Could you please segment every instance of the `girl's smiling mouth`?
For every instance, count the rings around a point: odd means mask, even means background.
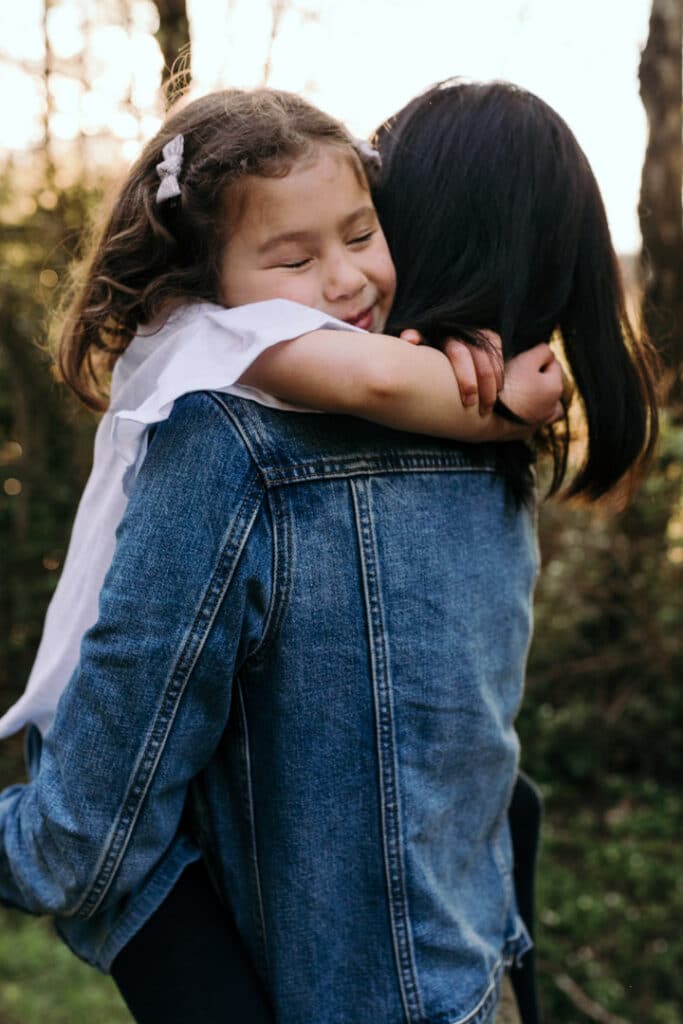
[[[374,319],[373,314],[375,304],[373,303],[357,314],[353,316],[343,318],[344,322],[361,329],[368,331],[372,329]]]

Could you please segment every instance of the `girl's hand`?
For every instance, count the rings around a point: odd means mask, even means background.
[[[490,414],[497,396],[503,386],[503,373],[502,344],[499,335],[492,331],[482,330],[480,334],[487,339],[490,347],[483,349],[456,339],[448,339],[444,346],[444,353],[449,360],[457,382],[463,406],[470,407],[479,403],[479,410],[482,415]],[[414,344],[420,344],[425,340],[418,330],[409,329],[401,333],[400,338]]]
[[[562,401],[566,386],[565,381],[560,364],[547,344],[540,344],[505,363],[505,382],[499,396],[502,402],[514,413],[528,424],[537,427],[555,422],[563,417],[565,413]]]

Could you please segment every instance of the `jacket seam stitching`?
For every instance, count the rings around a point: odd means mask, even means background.
[[[377,554],[367,485],[351,484],[360,553],[360,561],[368,627],[375,720],[384,859],[393,945],[401,995],[407,1020],[416,1024],[424,1019],[413,949],[401,840],[401,819],[394,730],[393,705],[389,677],[383,612],[377,577]]]
[[[277,492],[268,491],[268,507],[271,519],[273,543],[273,577],[270,601],[266,614],[262,635],[258,644],[244,662],[252,664],[268,652],[276,640],[288,601],[290,591],[291,537],[287,516],[277,499]]]
[[[278,528],[279,511],[275,502],[269,500],[268,507],[272,529],[273,545],[273,573],[271,593],[265,617],[261,638],[240,667],[240,671],[247,664],[253,664],[273,645],[283,613],[289,588],[286,579],[281,588],[279,584],[281,559]],[[248,453],[255,471],[258,475],[262,486],[266,492],[270,493],[258,456],[263,459],[263,444],[254,427],[253,436],[243,426],[240,419],[220,393],[208,392],[209,397],[230,421]],[[284,531],[286,547],[287,532],[286,527]]]
[[[265,480],[263,473],[262,464],[265,460],[263,452],[263,447],[254,427],[252,433],[245,430],[239,418],[225,401],[221,393],[208,392],[210,398],[222,409],[224,414],[231,422],[236,432],[240,435],[241,439],[265,486]]]
[[[494,474],[499,471],[490,453],[479,457],[479,462],[471,462],[472,455],[468,456],[460,452],[444,452],[439,454],[429,451],[414,451],[410,453],[395,453],[390,464],[386,464],[387,456],[355,454],[341,459],[318,458],[300,461],[290,467],[269,467],[266,463],[273,459],[257,432],[258,425],[253,424],[251,433],[244,428],[239,418],[219,392],[207,392],[209,396],[230,420],[241,438],[252,459],[265,487],[269,489],[283,485],[318,481],[322,479],[334,479],[406,472],[485,472]],[[359,459],[364,464],[358,465]]]
[[[256,928],[266,971],[269,975],[270,971],[268,954],[267,931],[266,927],[262,885],[256,833],[255,804],[254,806],[248,721],[241,682],[238,679],[237,692],[243,740],[243,760],[248,808],[251,854],[257,911],[256,915]]]
[[[110,887],[127,849],[143,803],[151,785],[187,685],[213,625],[219,608],[232,580],[242,551],[251,530],[260,506],[259,496],[263,492],[259,481],[253,477],[222,546],[214,569],[185,640],[166,683],[148,737],[139,755],[109,844],[105,849],[95,874],[95,881],[74,910],[74,916],[89,917],[95,913]]]
[[[474,1008],[462,1016],[455,1018],[447,1011],[433,1019],[433,1024],[484,1024],[489,1018],[489,1014],[502,978],[505,967],[505,959],[499,959],[495,964],[490,974],[487,986],[479,1001]]]
[[[310,471],[299,473],[297,466],[288,473],[284,470],[260,469],[265,487],[271,489],[276,487],[310,483],[330,479],[348,479],[408,473],[482,473],[495,474],[499,471],[492,465],[471,465],[451,463],[441,463],[428,465],[404,462],[397,462],[387,466],[366,464],[362,466],[339,465],[329,466],[325,468],[312,466]]]

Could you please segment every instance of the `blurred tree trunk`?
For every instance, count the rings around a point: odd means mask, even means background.
[[[167,103],[172,102],[173,98],[189,86],[191,78],[190,35],[189,21],[187,11],[186,0],[154,0],[159,16],[159,28],[156,35],[164,60],[164,68],[162,80],[162,87],[165,91]]]
[[[55,168],[52,141],[51,122],[54,109],[54,102],[51,87],[51,81],[53,70],[53,54],[48,26],[49,15],[53,0],[43,0],[41,24],[44,50],[43,65],[43,85],[44,99],[43,122],[43,147],[45,162],[45,181],[48,188],[53,187]]]
[[[639,214],[643,243],[644,318],[652,339],[675,377],[671,397],[677,407],[683,398],[683,218],[681,191],[683,183],[682,98],[683,0],[653,0],[647,43],[642,53],[639,71],[640,93],[648,117],[649,137],[642,175]]]
[[[271,0],[271,26],[268,39],[266,56],[264,61],[261,84],[264,87],[268,86],[272,70],[272,62],[274,46],[280,29],[283,17],[290,5],[289,0]]]

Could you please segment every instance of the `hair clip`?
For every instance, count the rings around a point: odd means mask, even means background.
[[[363,159],[365,163],[369,164],[375,171],[381,171],[382,161],[381,155],[377,149],[367,140],[363,139],[356,139],[354,143],[356,150]]]
[[[183,134],[179,134],[163,147],[162,152],[163,160],[156,165],[156,172],[161,181],[156,196],[156,204],[161,203],[171,198],[180,196],[181,192],[178,177],[182,169],[183,162],[184,140]]]

